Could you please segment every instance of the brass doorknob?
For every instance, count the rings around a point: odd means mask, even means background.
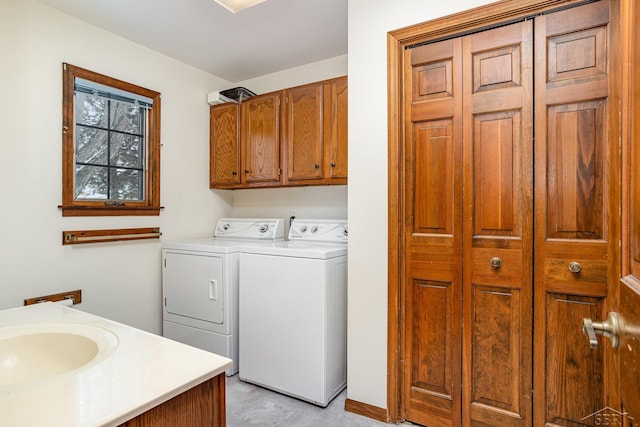
[[[582,268],[580,263],[576,262],[570,262],[568,266],[568,268],[573,274],[581,272],[581,270]]]
[[[497,257],[493,257],[490,262],[493,269],[497,269],[501,267],[502,262],[501,258]]]

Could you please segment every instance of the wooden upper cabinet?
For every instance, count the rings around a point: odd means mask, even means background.
[[[239,105],[235,104],[224,104],[210,107],[210,187],[234,185],[240,184],[240,141],[239,134],[240,112]]]
[[[243,177],[242,182],[250,185],[259,184],[256,186],[279,184],[281,180],[280,155],[280,115],[281,91],[253,97],[241,103],[242,117],[242,123],[241,136]]]
[[[286,184],[293,185],[326,184],[346,184],[347,180],[347,76],[292,88],[285,90],[285,117],[286,129],[284,134],[286,150]]]
[[[210,142],[210,188],[246,188],[338,184],[347,184],[347,76],[327,80],[252,97],[239,104],[222,104],[211,107]]]
[[[338,78],[334,79],[324,83],[324,147],[325,169],[324,174],[326,178],[330,178],[335,183],[347,183],[348,145],[348,81],[346,76]]]
[[[288,182],[293,182],[303,180],[323,179],[323,84],[321,82],[285,90],[285,99],[286,123],[285,140],[287,164],[287,171],[286,178]]]

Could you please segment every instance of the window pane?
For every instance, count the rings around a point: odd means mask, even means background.
[[[144,200],[142,193],[143,188],[141,182],[142,173],[138,170],[116,169],[111,169],[111,200]]]
[[[142,134],[142,115],[145,110],[133,104],[111,100],[111,128],[123,132],[138,134]]]
[[[137,136],[123,134],[113,133],[111,141],[111,166],[117,166],[142,169],[142,155],[141,138]]]
[[[75,196],[76,199],[83,199],[87,200],[96,199],[102,200],[108,198],[107,193],[108,180],[107,174],[108,168],[96,166],[76,165]]]
[[[107,131],[92,128],[88,128],[81,126],[76,126],[76,163],[87,163],[99,165],[107,165],[107,139],[108,135]]]
[[[75,114],[76,123],[105,128],[107,127],[107,110],[108,104],[106,99],[91,94],[79,93],[76,93]]]

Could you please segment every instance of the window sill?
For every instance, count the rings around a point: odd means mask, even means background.
[[[159,216],[160,211],[164,207],[132,206],[69,206],[62,205],[58,206],[62,211],[62,216],[65,217],[92,216]]]

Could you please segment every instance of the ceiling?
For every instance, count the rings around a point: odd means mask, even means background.
[[[268,0],[234,15],[213,0],[39,0],[40,2],[115,34],[208,72],[231,82],[237,82],[298,66],[346,54],[347,50],[347,0]]]

